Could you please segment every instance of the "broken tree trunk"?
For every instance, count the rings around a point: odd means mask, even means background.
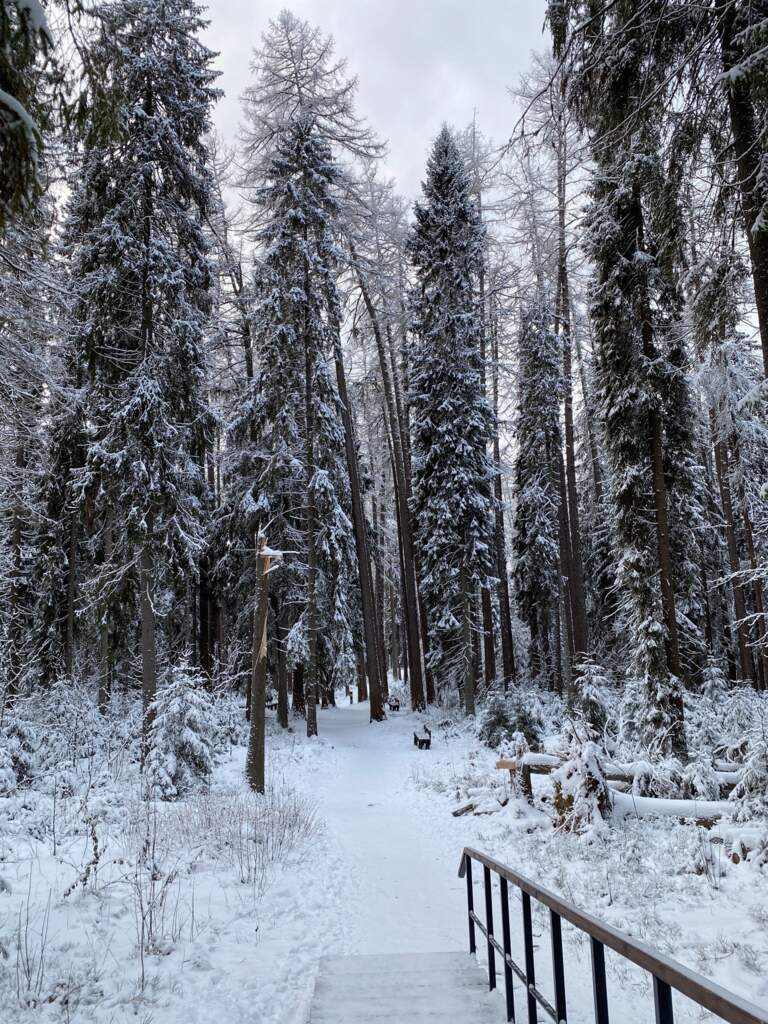
[[[257,538],[257,600],[254,615],[250,704],[251,710],[246,772],[249,785],[256,792],[265,793],[265,711],[267,664],[268,575],[271,560],[266,547],[266,536],[262,533]]]

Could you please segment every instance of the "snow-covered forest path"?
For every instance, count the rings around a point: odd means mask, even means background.
[[[419,751],[411,742],[416,719],[413,715],[393,713],[385,723],[370,726],[368,704],[336,708],[320,715],[323,743],[332,747],[332,754],[313,777],[318,808],[353,883],[354,898],[348,908],[350,952],[375,953],[456,951],[466,949],[465,887],[456,875],[461,849],[446,849],[446,844],[430,829],[408,782],[434,751]]]

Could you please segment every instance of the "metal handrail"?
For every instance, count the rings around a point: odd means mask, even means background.
[[[672,989],[731,1024],[768,1024],[768,1011],[738,997],[693,971],[583,911],[496,860],[472,848],[464,847],[458,877],[466,877],[470,952],[476,953],[476,927],[486,937],[488,955],[489,989],[496,988],[496,953],[502,958],[508,1022],[515,1020],[512,980],[515,974],[525,987],[529,1024],[537,1024],[538,1005],[558,1024],[567,1024],[561,919],[589,935],[591,943],[595,1024],[609,1024],[604,947],[608,947],[652,975],[656,1024],[673,1024]],[[542,994],[536,986],[531,907],[531,898],[550,910],[554,993],[554,1007]],[[510,883],[522,892],[525,968],[513,961],[511,950],[508,887]],[[485,922],[475,913],[472,874],[472,861],[482,865],[484,876]],[[494,934],[492,874],[498,876],[501,893],[502,941]]]

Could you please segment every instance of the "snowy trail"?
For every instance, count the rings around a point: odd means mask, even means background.
[[[454,952],[465,949],[465,891],[456,874],[461,848],[448,852],[441,840],[428,829],[409,784],[413,767],[421,767],[432,752],[418,751],[411,742],[416,717],[398,712],[379,725],[368,725],[368,705],[330,709],[322,714],[319,723],[324,743],[332,745],[334,754],[313,779],[318,807],[354,885],[349,915],[351,953]]]

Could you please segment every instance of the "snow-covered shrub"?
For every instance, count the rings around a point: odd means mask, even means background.
[[[13,795],[18,787],[29,784],[34,774],[34,758],[38,743],[36,732],[30,723],[23,719],[14,717],[7,720],[0,730],[0,795]]]
[[[738,781],[729,798],[737,804],[734,816],[736,820],[748,820],[755,817],[765,817],[768,813],[768,728],[768,721],[761,719],[754,724],[747,737],[744,763],[739,772]]]
[[[479,736],[491,749],[498,750],[504,742],[508,740],[512,732],[508,706],[503,694],[496,692],[489,697],[483,709],[480,722]]]
[[[517,759],[521,758],[530,750],[530,746],[526,737],[521,731],[515,731],[512,735],[510,741],[510,753]]]
[[[703,827],[697,827],[692,831],[685,829],[682,835],[683,854],[687,856],[687,864],[682,870],[691,871],[695,874],[705,876],[708,881],[713,888],[718,888],[722,877],[726,874],[726,859],[723,854],[723,848],[721,843],[712,844],[710,831]]]
[[[576,700],[576,709],[598,736],[602,733],[606,725],[607,720],[606,693],[610,686],[610,680],[603,668],[591,658],[587,658],[573,668],[578,679],[578,694]]]
[[[610,813],[610,797],[603,768],[600,749],[594,742],[590,741],[581,746],[575,754],[553,774],[553,804],[556,826],[564,831],[585,832],[599,826]]]
[[[540,710],[536,697],[532,692],[519,689],[510,689],[508,693],[495,693],[488,699],[481,721],[479,737],[493,749],[507,752],[515,734],[523,734],[530,749],[539,750],[543,726]]]
[[[728,681],[722,669],[716,660],[710,657],[707,662],[702,672],[701,683],[701,696],[717,704],[728,696]]]
[[[248,726],[240,700],[236,694],[223,690],[219,690],[214,693],[215,745],[216,750],[226,752],[233,746],[247,745]]]
[[[13,795],[17,791],[18,782],[10,752],[5,745],[0,744],[0,797]]]
[[[640,680],[635,677],[631,676],[626,678],[618,716],[618,730],[620,743],[630,750],[637,750],[641,744],[642,724],[639,720],[639,714],[642,707],[642,688]]]
[[[730,761],[741,762],[747,754],[751,735],[757,722],[768,712],[764,700],[750,687],[745,685],[736,687],[727,694],[721,712],[721,741],[716,750],[716,755]]]
[[[63,760],[74,766],[80,760],[94,756],[104,730],[104,719],[99,713],[90,688],[84,681],[63,676],[55,680],[50,687],[42,690],[32,699],[30,709],[36,722],[46,727],[41,750],[42,767],[61,767]]]
[[[632,788],[633,795],[666,799],[676,799],[681,797],[683,778],[683,766],[677,758],[669,758],[652,764],[646,761],[636,762]]]
[[[212,696],[205,686],[201,676],[186,663],[169,668],[151,707],[152,718],[145,769],[147,788],[150,795],[167,800],[189,792],[211,775],[214,765],[213,753],[217,726]]]
[[[695,799],[711,801],[718,800],[720,796],[720,786],[715,770],[710,762],[702,759],[697,759],[686,765],[683,770],[680,789],[680,794],[683,799]]]

